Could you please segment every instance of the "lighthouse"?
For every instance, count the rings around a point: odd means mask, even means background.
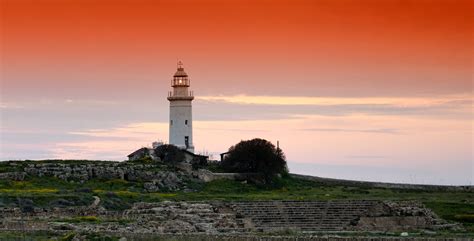
[[[167,99],[170,101],[170,110],[169,133],[169,143],[191,152],[194,152],[192,122],[192,100],[194,99],[193,92],[189,90],[190,82],[188,76],[184,70],[182,62],[180,60],[177,65],[177,70],[171,81],[172,91],[169,91]]]

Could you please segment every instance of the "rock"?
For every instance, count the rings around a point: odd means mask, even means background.
[[[74,230],[75,228],[75,226],[71,224],[63,223],[52,223],[51,225],[51,229],[56,230]]]
[[[434,231],[426,230],[422,230],[422,233],[428,235],[435,235],[438,234]]]
[[[94,200],[92,204],[91,203],[90,208],[97,208],[101,200],[98,196],[93,196]]]
[[[184,172],[177,172],[153,170],[154,165],[150,164],[136,164],[130,165],[122,163],[105,162],[103,163],[85,163],[81,164],[73,163],[41,163],[29,164],[25,167],[23,172],[0,173],[0,179],[4,179],[23,180],[26,175],[37,176],[49,176],[56,177],[62,180],[70,182],[76,182],[83,183],[93,178],[104,180],[121,179],[129,181],[145,181],[144,187],[148,192],[169,191],[175,191],[182,190],[185,185],[182,176],[188,176],[189,179],[193,178],[192,173],[188,171]]]
[[[163,182],[164,188],[165,188],[171,191],[175,191],[178,190],[181,183],[181,181],[174,172],[169,172],[163,180]]]
[[[160,189],[157,184],[160,181],[156,180],[151,181],[153,182],[148,182],[144,183],[144,189],[149,192],[156,192],[160,191]]]
[[[168,221],[163,224],[165,234],[166,233],[188,233],[197,232],[197,230],[195,226],[188,222],[180,220],[171,220],[169,221]]]
[[[6,172],[4,173],[0,173],[0,180],[10,180],[19,181],[23,181],[26,175],[26,173],[24,172]]]
[[[148,191],[148,192],[169,191],[177,191],[182,189],[185,185],[181,179],[173,172],[163,172],[156,176],[158,177],[154,179],[150,182],[148,182],[144,183],[144,189]]]
[[[74,202],[63,199],[58,199],[51,201],[49,204],[50,206],[55,207],[60,207],[73,206],[74,204]]]

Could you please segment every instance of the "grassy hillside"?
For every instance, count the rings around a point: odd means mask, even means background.
[[[229,180],[218,180],[207,183],[196,182],[187,184],[197,191],[159,192],[149,193],[144,190],[142,182],[130,182],[119,179],[105,181],[101,180],[91,180],[84,183],[68,182],[52,177],[27,177],[22,181],[0,180],[0,206],[16,206],[26,210],[35,207],[66,206],[90,205],[96,196],[100,196],[101,200],[101,205],[108,209],[115,210],[128,208],[135,202],[157,202],[167,200],[184,200],[188,201],[209,200],[319,200],[352,199],[401,200],[416,200],[420,201],[433,210],[444,219],[463,223],[469,232],[474,232],[474,193],[465,191],[430,191],[398,189],[375,188],[360,186],[355,187],[347,186],[322,184],[317,182],[298,179],[289,176],[283,177],[271,186],[264,186]],[[13,171],[11,166],[7,167],[4,163],[0,163],[0,172]]]

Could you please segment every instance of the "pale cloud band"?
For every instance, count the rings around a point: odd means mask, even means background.
[[[428,169],[434,172],[446,172],[446,181],[433,180],[429,183],[452,184],[464,184],[472,182],[472,96],[464,95],[433,97],[388,98],[297,97],[236,95],[232,96],[208,96],[198,97],[193,110],[196,118],[193,123],[197,152],[217,154],[242,140],[258,137],[267,139],[273,142],[279,141],[290,162],[324,165],[387,167],[403,169],[410,167],[419,174]],[[141,106],[142,112],[133,112],[136,102],[125,105],[110,105],[106,108],[84,108],[93,102],[73,100],[65,103],[35,109],[25,108],[4,110],[10,117],[3,120],[8,123],[0,129],[0,155],[3,159],[36,158],[91,159],[124,160],[127,154],[143,146],[150,146],[152,141],[168,139],[167,105],[160,105],[161,109]],[[35,119],[36,126],[29,126],[30,121],[24,121],[26,116]],[[392,174],[401,179],[405,173],[401,172]],[[95,116],[89,123],[83,116]],[[44,116],[43,113],[56,113],[57,116]],[[62,124],[68,122],[68,128],[61,128]],[[127,116],[120,115],[127,107]],[[154,115],[144,118],[150,111]]]
[[[472,102],[474,96],[467,94],[461,94],[459,95],[440,96],[428,97],[347,97],[313,97],[291,96],[259,96],[243,95],[221,96],[197,96],[196,99],[205,101],[216,102],[223,102],[237,104],[273,105],[318,105],[322,106],[341,105],[386,105],[411,107],[428,106],[438,105],[442,104],[455,102],[464,103]]]

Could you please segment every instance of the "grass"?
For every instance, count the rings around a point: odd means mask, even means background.
[[[65,239],[61,239],[66,235],[60,235],[52,232],[46,231],[25,232],[21,231],[0,231],[0,240],[4,240],[33,241],[44,241],[59,240],[63,240]]]
[[[13,231],[0,231],[0,240],[10,240],[33,241],[50,241],[54,240],[63,241],[72,241],[76,237],[77,233],[73,232],[65,233],[59,233],[44,231],[25,232]],[[95,241],[118,241],[120,237],[106,234],[89,233],[87,234],[78,234],[86,240]]]
[[[93,196],[99,196],[101,200],[101,205],[110,210],[122,210],[130,207],[136,202],[156,202],[168,200],[185,201],[222,200],[228,201],[245,200],[331,200],[354,199],[389,200],[416,200],[423,203],[441,217],[447,220],[462,223],[470,233],[474,233],[474,193],[466,191],[417,190],[377,188],[360,186],[345,186],[298,179],[288,176],[279,179],[271,186],[261,186],[237,181],[225,180],[218,180],[207,183],[189,182],[186,186],[199,191],[193,192],[165,192],[149,193],[144,190],[142,182],[131,182],[119,179],[109,180],[90,180],[83,183],[65,181],[52,177],[28,177],[22,181],[0,180],[0,206],[27,206],[40,207],[63,206],[77,206],[90,205],[94,200]],[[33,160],[23,162],[16,162],[13,166],[8,162],[0,162],[0,172],[21,170],[25,165],[33,163]],[[92,162],[83,160],[75,161],[59,161],[64,163],[81,164]],[[159,165],[153,168],[161,170],[167,168]],[[47,160],[40,163],[58,162],[58,160]],[[135,165],[130,163],[121,163],[118,165]]]
[[[468,232],[474,233],[474,202],[471,200],[466,200],[460,201],[456,200],[446,201],[433,200],[425,202],[425,205],[432,210],[443,219],[452,221],[462,223]]]
[[[80,223],[84,222],[89,223],[101,223],[102,221],[102,220],[95,216],[78,216],[78,217],[63,219],[57,221],[59,222],[76,223]]]

